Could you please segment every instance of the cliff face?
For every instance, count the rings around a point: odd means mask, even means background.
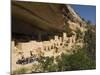
[[[12,1],[12,32],[17,34],[28,35],[33,36],[37,36],[37,34],[42,35],[40,36],[45,36],[58,34],[64,32],[69,29],[75,31],[78,29],[82,30],[81,27],[82,29],[85,25],[82,20],[76,13],[70,5],[59,4],[55,4],[41,3],[43,4],[39,3],[25,2]]]

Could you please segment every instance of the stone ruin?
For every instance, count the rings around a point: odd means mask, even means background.
[[[72,37],[67,37],[67,34],[65,33],[64,32],[62,37],[60,37],[56,35],[55,34],[54,39],[51,39],[47,41],[41,41],[39,42],[34,40],[26,43],[25,41],[25,43],[21,42],[19,42],[15,47],[15,42],[17,41],[12,41],[12,52],[16,52],[16,50],[18,54],[19,52],[20,56],[22,51],[22,53],[25,57],[29,57],[30,55],[30,50],[32,53],[33,54],[37,56],[41,55],[43,52],[43,56],[55,56],[53,55],[54,53],[53,52],[58,49],[59,51],[59,48],[64,48],[62,47],[67,46],[67,50],[68,48],[70,50],[73,45],[74,45],[76,37],[76,35],[72,35]],[[57,52],[56,53],[57,55]]]

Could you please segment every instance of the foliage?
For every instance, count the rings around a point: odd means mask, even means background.
[[[82,36],[83,34],[80,29],[77,29],[76,34],[77,32],[76,39],[76,40],[81,39],[84,37]]]
[[[96,64],[94,60],[93,60],[89,57],[84,49],[79,49],[77,53],[75,53],[72,55],[70,55],[62,54],[61,57],[56,57],[54,60],[54,57],[46,57],[44,62],[43,60],[40,61],[41,65],[42,69],[41,67],[43,73],[44,72],[51,72],[64,71],[79,70],[91,69],[95,69]],[[55,59],[57,63],[54,63],[54,61]]]
[[[84,39],[85,47],[90,57],[91,56],[95,61],[96,53],[96,39],[95,26],[89,25],[88,25],[88,29],[85,33]]]
[[[87,25],[91,25],[92,24],[91,21],[88,20],[87,23]]]
[[[42,67],[42,71],[45,72],[51,71],[52,69],[50,68],[54,66],[53,65],[52,66],[54,58],[52,57],[43,57],[45,58],[41,57],[41,59],[39,60],[39,64],[40,63]]]
[[[13,71],[12,75],[24,74],[28,71],[28,69],[23,67],[24,68],[19,69],[15,71]]]
[[[83,21],[87,21],[83,18],[82,19]]]
[[[62,58],[62,60],[58,61],[58,64],[60,71],[64,71],[75,70],[79,70],[90,69],[94,69],[95,67],[95,61],[94,61],[90,58],[89,58],[84,50],[78,50],[78,52],[73,54],[74,55],[71,55],[67,56],[69,55],[64,55],[63,53]]]

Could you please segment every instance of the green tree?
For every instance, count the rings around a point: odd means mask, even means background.
[[[90,25],[89,24],[88,29],[85,33],[84,40],[85,46],[84,46],[86,49],[90,57],[91,56],[95,61],[96,55],[96,34],[94,28],[95,30],[95,26]]]

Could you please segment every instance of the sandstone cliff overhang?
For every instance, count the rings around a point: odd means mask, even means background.
[[[74,22],[82,22],[81,18],[78,16],[70,5],[60,4],[56,4],[44,3],[30,2],[12,1],[12,15],[11,13],[12,17],[12,32],[15,33],[19,34],[32,35],[42,34],[45,35],[51,35],[64,32],[65,30],[64,25],[65,21],[64,16],[68,16],[67,17],[69,21],[70,20]],[[63,11],[64,10],[66,11]],[[65,15],[64,14],[65,12]]]

